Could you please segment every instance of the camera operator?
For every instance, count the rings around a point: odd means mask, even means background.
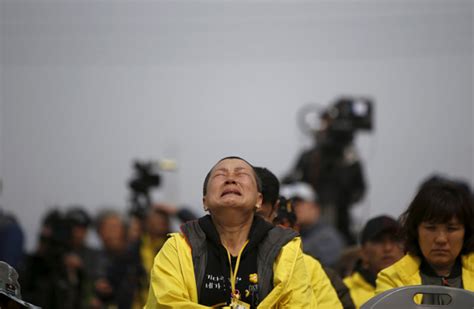
[[[348,244],[355,244],[355,238],[351,232],[350,206],[359,201],[363,197],[366,187],[363,172],[363,165],[359,159],[353,142],[356,131],[360,129],[371,130],[372,126],[372,103],[367,100],[359,102],[352,99],[339,99],[332,107],[320,114],[320,127],[313,134],[315,141],[314,147],[302,153],[299,157],[296,164],[290,174],[283,179],[283,183],[302,181],[311,184],[318,195],[322,206],[325,212],[334,208],[335,225],[344,236]]]
[[[70,225],[70,230],[71,234],[70,243],[71,255],[73,258],[68,259],[68,261],[74,262],[74,256],[78,256],[80,259],[80,264],[84,272],[84,294],[83,304],[87,304],[91,302],[94,296],[94,284],[102,274],[98,266],[100,265],[101,255],[98,249],[89,247],[86,242],[87,235],[92,224],[92,219],[84,207],[79,205],[73,205],[68,207],[65,214],[65,218]]]
[[[22,275],[20,277],[25,299],[35,303],[44,308],[57,309],[77,309],[84,308],[84,301],[87,297],[86,292],[86,288],[85,273],[82,260],[78,255],[72,252],[72,236],[71,223],[58,209],[53,209],[47,213],[43,220],[40,235],[39,244],[36,252],[26,258],[25,264],[21,271]]]

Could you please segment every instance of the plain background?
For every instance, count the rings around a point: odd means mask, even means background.
[[[224,155],[240,155],[256,165],[266,166],[280,176],[288,172],[301,151],[312,143],[297,126],[297,111],[309,102],[327,105],[339,95],[368,95],[375,100],[375,131],[358,135],[357,144],[369,187],[364,200],[354,207],[354,217],[359,226],[371,216],[383,213],[398,216],[411,200],[420,181],[435,172],[473,182],[473,1],[408,0],[404,1],[140,1],[45,1],[2,0],[0,4],[1,37],[0,172],[3,185],[1,204],[4,209],[15,214],[27,232],[27,249],[33,249],[42,215],[53,205],[83,204],[93,214],[105,204],[126,211],[128,194],[127,183],[133,172],[131,165],[133,159],[154,160],[167,158],[177,161],[175,172],[162,172],[163,185],[154,194],[157,200],[189,204],[198,214],[202,214],[201,191],[203,178],[211,166]]]

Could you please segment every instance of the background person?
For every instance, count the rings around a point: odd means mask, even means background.
[[[333,267],[339,259],[342,251],[345,246],[344,237],[331,225],[321,221],[321,207],[318,202],[316,193],[309,184],[302,182],[295,182],[281,187],[281,194],[293,202],[294,211],[296,215],[298,229],[302,239],[304,252],[319,260],[325,266]]]
[[[136,293],[134,297],[132,308],[142,308],[146,304],[146,300],[148,295],[150,272],[153,265],[154,258],[161,248],[166,240],[167,235],[170,231],[170,220],[169,215],[158,207],[153,205],[151,205],[146,211],[143,220],[143,224],[144,230],[140,238],[136,242],[132,244],[130,250],[137,259],[141,265],[142,272],[140,274]]]
[[[70,242],[71,252],[75,257],[70,258],[73,264],[79,258],[79,262],[84,272],[84,298],[90,300],[93,295],[93,284],[98,279],[99,275],[97,264],[100,258],[99,254],[99,250],[89,247],[86,241],[88,232],[92,222],[92,220],[85,208],[78,205],[68,207],[65,214],[65,220],[69,222],[71,235]]]
[[[474,291],[474,246],[473,231],[474,213],[472,201],[468,190],[454,183],[445,181],[423,184],[406,211],[402,214],[401,218],[407,253],[401,260],[380,272],[376,282],[376,293],[397,287],[411,285],[437,285],[454,287]],[[441,295],[416,295],[415,299],[418,303],[429,304],[445,304],[450,301]]]
[[[14,215],[6,212],[0,208],[0,260],[7,262],[15,268],[17,268],[22,264],[25,253],[24,250],[24,245],[25,239],[23,229]]]
[[[67,218],[63,212],[56,208],[50,210],[43,219],[41,225],[38,246],[36,251],[26,257],[25,262],[20,269],[20,282],[23,288],[23,295],[26,300],[34,303],[44,308],[53,309],[80,309],[84,307],[89,297],[89,290],[87,286],[87,278],[82,260],[72,247],[72,222]]]
[[[286,176],[283,182],[288,183],[299,181],[309,183],[319,196],[319,202],[324,210],[325,216],[331,219],[347,244],[351,245],[357,243],[351,231],[352,223],[350,211],[351,206],[362,199],[366,190],[366,185],[363,164],[359,157],[354,140],[356,133],[360,130],[372,130],[372,124],[371,100],[351,98],[339,98],[326,110],[319,114],[319,127],[310,129],[314,139],[314,146],[300,154],[292,171]],[[366,112],[362,118],[355,119],[352,112],[361,108]]]
[[[122,214],[112,209],[103,209],[98,215],[96,219],[96,225],[97,233],[102,244],[102,248],[100,252],[100,259],[96,266],[100,274],[99,278],[94,282],[94,290],[95,294],[90,303],[89,308],[108,308],[129,309],[131,308],[135,297],[139,295],[140,280],[145,274],[136,251],[131,249],[127,241],[127,233],[125,221]]]
[[[327,273],[327,268],[323,268],[319,261],[304,253],[305,265],[310,276],[313,292],[318,308],[324,308],[333,309],[345,307],[345,309],[354,308],[354,305],[351,300],[347,289],[337,275],[331,276]],[[273,224],[280,225],[291,228],[295,228],[296,217],[285,199],[280,199],[279,190],[280,185],[277,177],[268,169],[261,167],[255,167],[258,176],[262,182],[262,191],[263,201],[262,205],[256,212],[268,222],[272,222]]]
[[[399,235],[400,226],[396,220],[388,216],[382,215],[370,219],[365,225],[361,233],[360,242],[361,240],[361,260],[359,260],[352,274],[344,279],[344,282],[349,289],[351,297],[357,309],[375,295],[376,277],[379,271],[391,265],[399,260],[404,254],[403,243]]]

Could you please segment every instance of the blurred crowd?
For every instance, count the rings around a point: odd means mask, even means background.
[[[36,247],[32,253],[23,252],[23,230],[12,214],[1,213],[0,236],[2,240],[0,248],[0,260],[7,262],[19,272],[19,281],[24,299],[44,308],[143,308],[148,291],[149,274],[154,258],[166,239],[166,235],[170,232],[170,217],[174,216],[184,221],[194,218],[193,214],[186,210],[179,211],[171,206],[163,204],[150,207],[146,213],[140,216],[124,214],[115,208],[103,209],[93,216],[83,207],[76,205],[64,208],[53,208],[46,213],[42,219]],[[90,247],[87,241],[90,237],[89,233],[95,233],[100,241],[100,246]]]

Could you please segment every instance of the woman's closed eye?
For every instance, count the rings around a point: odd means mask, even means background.
[[[449,225],[448,228],[449,231],[457,231],[462,229],[462,226],[458,225]]]
[[[425,223],[424,225],[423,223],[423,228],[425,228],[427,230],[432,231],[436,230],[436,225],[434,224]]]

